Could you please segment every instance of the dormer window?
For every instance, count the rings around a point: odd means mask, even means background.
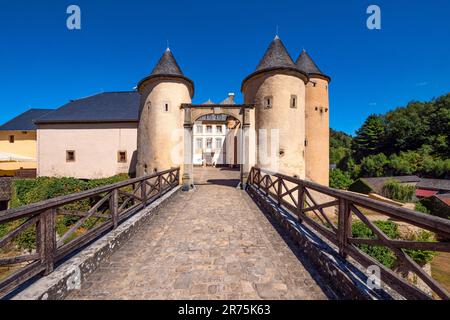
[[[268,96],[264,98],[264,108],[269,109],[271,109],[273,106],[273,98],[272,96]]]
[[[291,95],[290,106],[292,108],[297,108],[298,101],[297,96],[298,95]]]

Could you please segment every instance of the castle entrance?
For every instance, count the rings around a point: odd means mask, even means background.
[[[249,154],[250,156],[249,133],[252,118],[250,112],[254,109],[253,105],[234,105],[214,104],[204,105],[182,104],[185,113],[184,130],[184,157],[183,188],[186,192],[195,185],[208,184],[221,184],[244,187],[250,168]]]

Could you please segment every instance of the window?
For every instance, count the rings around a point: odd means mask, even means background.
[[[15,136],[14,135],[10,135],[9,138],[9,143],[14,143],[15,141]]]
[[[291,95],[291,99],[290,106],[292,108],[297,108],[297,103],[298,103],[297,99],[297,95]]]
[[[127,152],[125,151],[119,151],[118,154],[118,162],[121,163],[126,163],[127,161]]]
[[[273,107],[273,98],[272,96],[268,96],[264,98],[264,108],[268,109]]]
[[[203,147],[203,139],[199,138],[196,140],[196,145],[197,149],[202,149]]]
[[[203,126],[201,125],[197,125],[196,127],[197,133],[202,134],[203,132]]]
[[[222,126],[221,125],[217,125],[216,128],[216,132],[220,134],[222,134],[223,130],[222,132]]]
[[[170,103],[168,101],[164,101],[166,102],[163,102],[164,112],[169,112]]]
[[[208,133],[212,133],[212,126],[210,125],[209,124],[206,128],[206,132]]]
[[[66,152],[66,162],[75,162],[75,151],[71,150],[67,151]]]
[[[221,149],[222,147],[222,139],[218,138],[216,140],[216,149]]]
[[[212,149],[212,138],[208,138],[206,142],[206,148],[208,149]]]

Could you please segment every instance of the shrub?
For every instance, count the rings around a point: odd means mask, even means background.
[[[346,190],[353,182],[353,181],[348,174],[344,172],[339,169],[335,169],[330,171],[330,187],[338,189],[342,189]]]
[[[35,179],[14,180],[13,187],[13,191],[11,207],[18,207],[57,197],[79,192],[98,187],[126,180],[129,178],[127,174],[122,174],[110,178],[90,180],[89,181],[72,178],[56,178],[42,177]],[[31,250],[35,248],[36,236],[35,227],[26,230],[16,237],[14,241],[20,249]],[[59,235],[64,233],[75,223],[80,219],[80,217],[70,216],[57,217],[56,226],[56,230]],[[92,205],[91,200],[87,199],[66,205],[62,209],[77,211],[86,211],[90,209]],[[0,225],[0,237],[13,229],[13,224]],[[82,227],[88,229],[93,227],[94,223],[98,219],[88,219]]]
[[[391,268],[395,265],[396,258],[395,254],[389,249],[387,247],[381,246],[358,245],[358,248],[372,257],[387,267]],[[356,238],[375,239],[377,238],[370,228],[366,226],[363,222],[357,221],[352,224],[352,236]],[[399,237],[398,229],[398,225],[392,222],[388,221],[376,221],[375,224],[378,227],[389,237],[394,239]]]
[[[416,211],[428,214],[431,212],[429,211],[420,201],[415,203],[415,211]]]
[[[407,185],[403,185],[398,182],[394,180],[390,180],[383,186],[382,190],[383,196],[387,197],[391,199],[403,202],[411,201],[414,195],[415,191],[415,187],[413,186]]]
[[[409,255],[413,260],[422,265],[424,265],[429,262],[431,262],[436,254],[436,253],[437,252],[426,250],[405,249],[405,253]],[[435,242],[433,234],[424,230],[421,230],[420,232],[415,235],[414,236],[411,240],[415,241],[424,242]]]

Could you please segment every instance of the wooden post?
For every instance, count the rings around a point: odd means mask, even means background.
[[[37,238],[38,250],[40,258],[41,263],[45,268],[44,275],[47,275],[53,272],[54,266],[54,261],[56,254],[56,233],[55,226],[56,210],[57,209],[53,208],[41,213],[39,221],[37,225]]]
[[[144,209],[147,205],[147,190],[146,185],[147,187],[146,180],[142,180],[144,181],[141,181],[141,197]]]
[[[301,214],[303,212],[305,203],[305,195],[304,186],[300,184],[299,185],[297,203],[298,201],[298,221],[302,223]]]
[[[339,199],[338,223],[338,234],[339,252],[342,257],[345,258],[348,256],[345,250],[348,244],[348,239],[351,234],[351,215],[348,201],[342,198]]]
[[[113,223],[113,228],[116,229],[118,225],[119,220],[118,213],[118,189],[114,189],[111,193],[110,199],[110,203],[109,205]]]
[[[159,196],[157,197],[161,197],[162,191],[162,179],[161,175],[158,175],[158,190]]]
[[[281,204],[282,187],[282,179],[280,178],[278,178],[277,187],[277,201],[279,207]]]

